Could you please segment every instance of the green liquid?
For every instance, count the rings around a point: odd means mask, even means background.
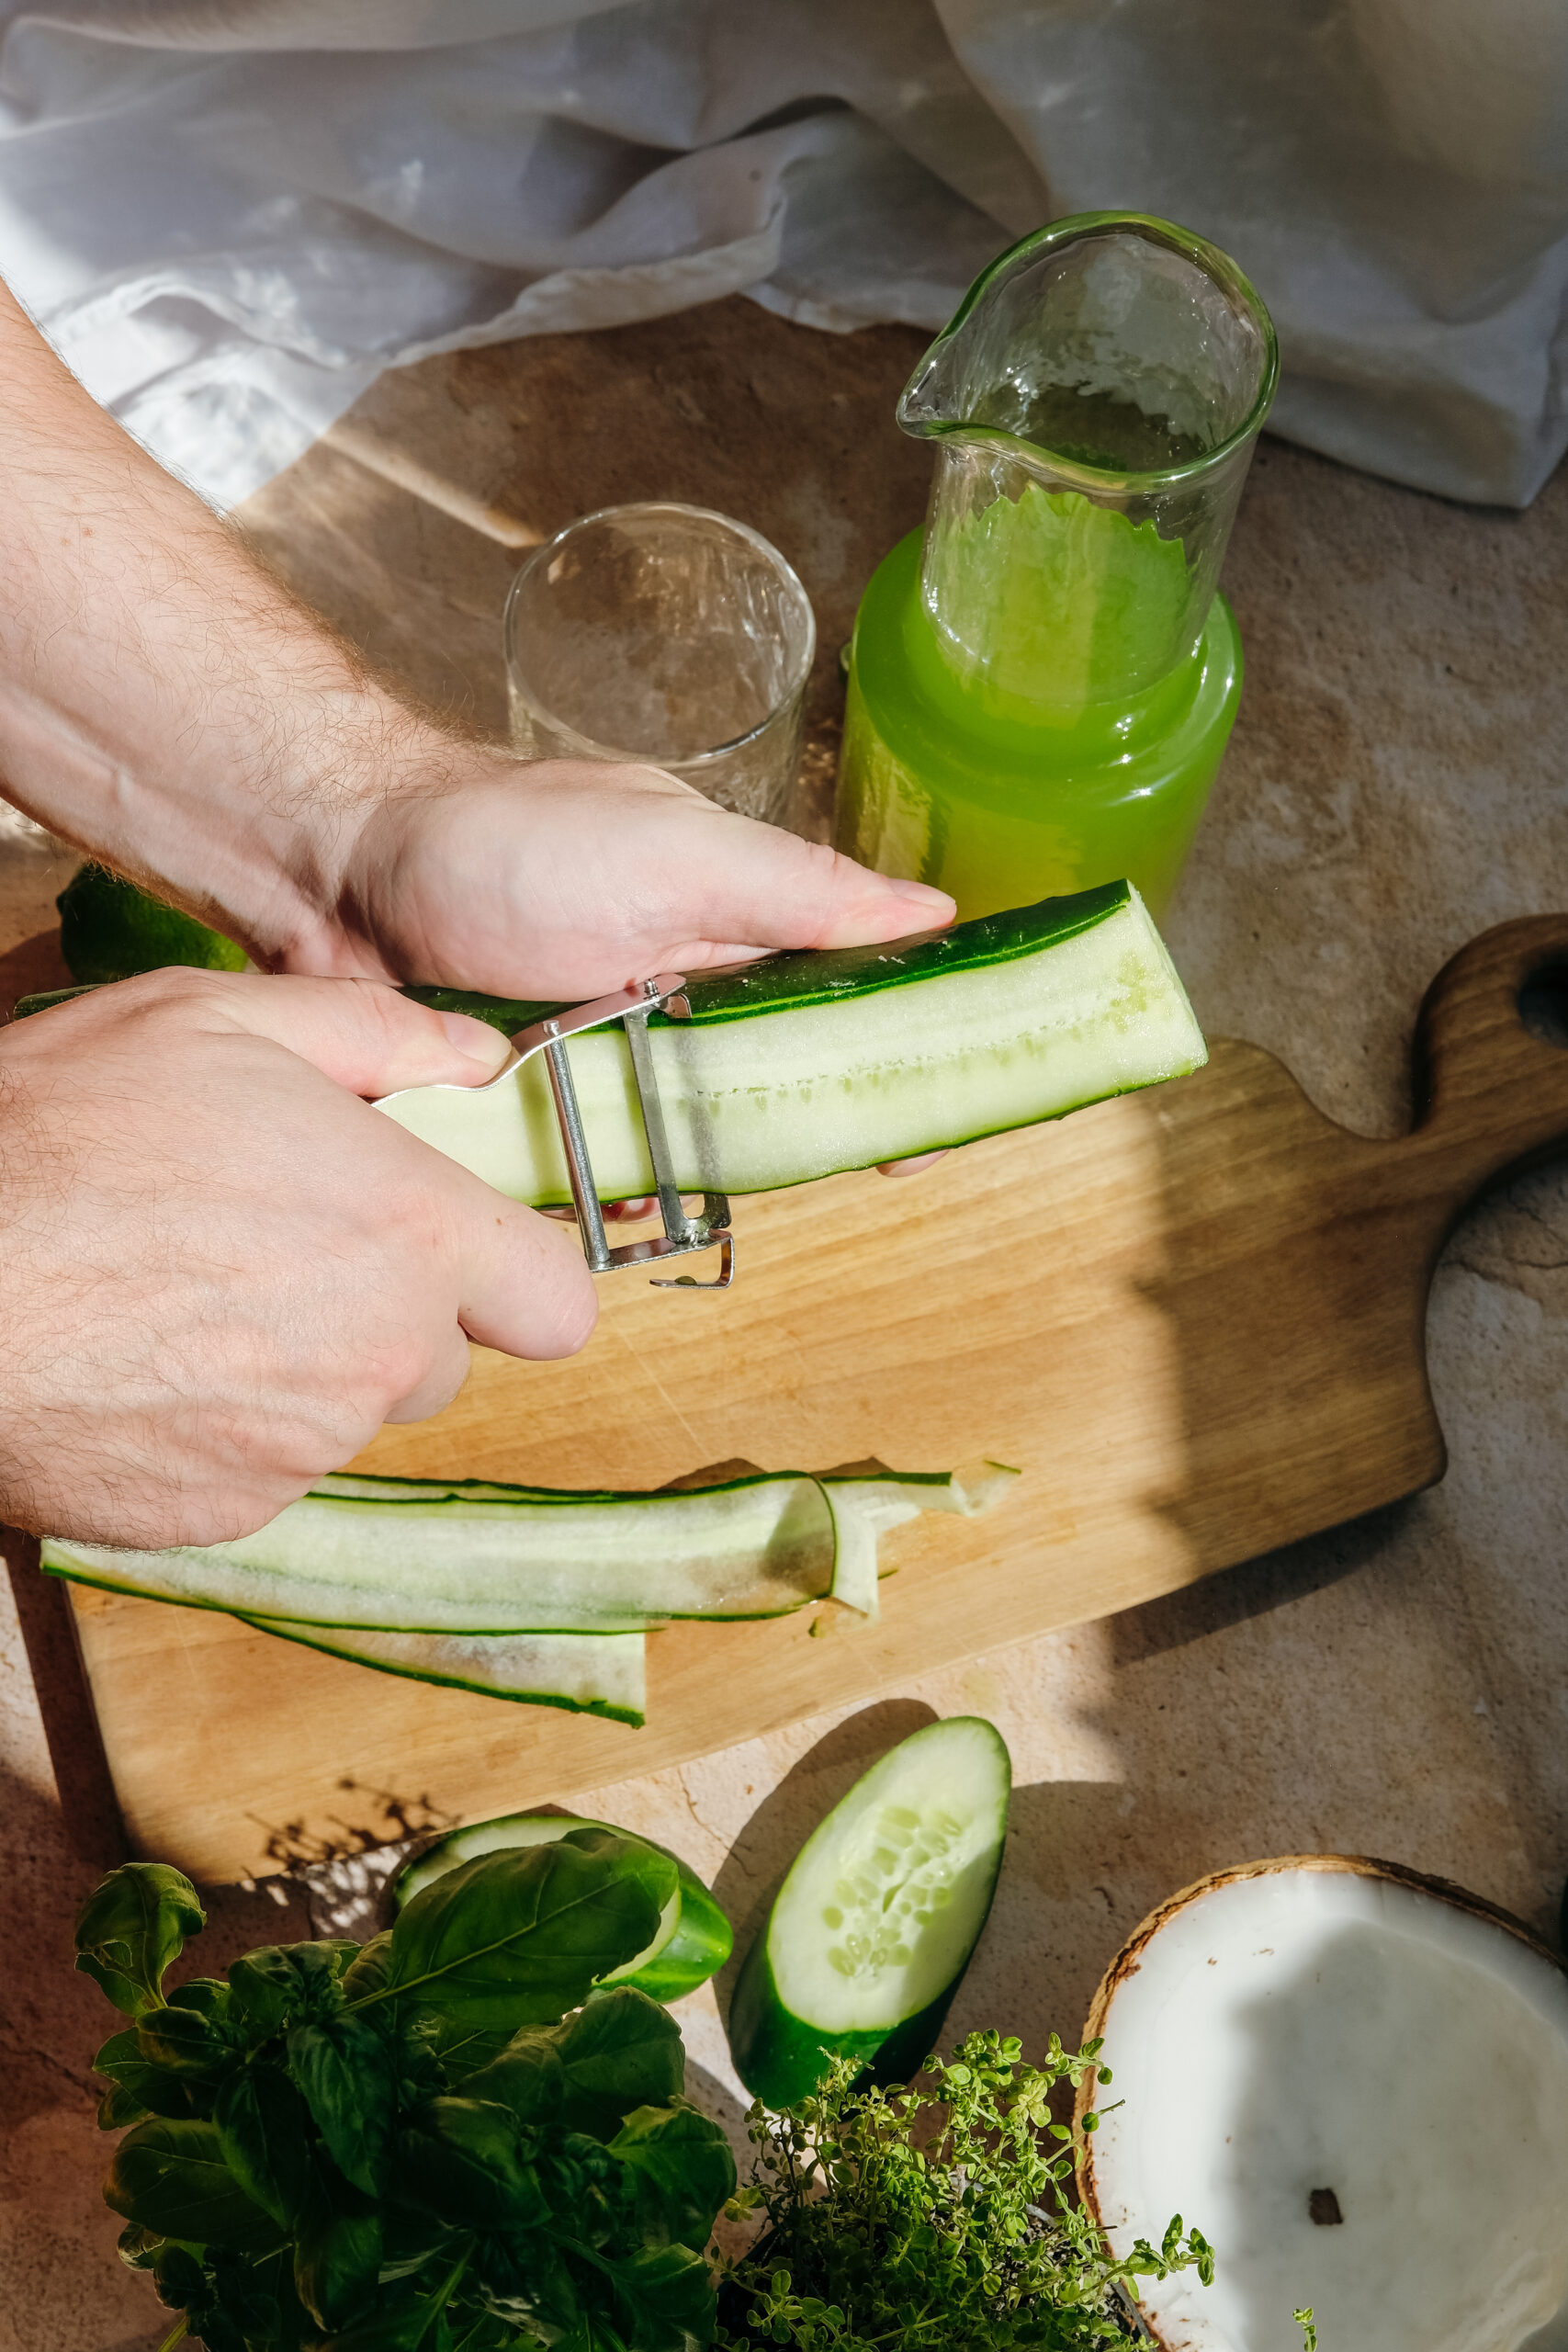
[[[1213,443],[1178,427],[1168,416],[1148,413],[1130,395],[1121,398],[1100,390],[1087,391],[1067,386],[1044,386],[1023,390],[1008,379],[976,401],[965,414],[964,423],[1000,428],[1044,451],[1111,473],[1166,472],[1205,457]]]
[[[913,533],[878,567],[857,617],[840,780],[837,846],[880,871],[931,882],[956,897],[961,920],[1127,877],[1158,914],[1173,890],[1204,807],[1240,698],[1240,646],[1229,608],[1215,596],[1194,653],[1181,650],[1190,639],[1190,584],[1182,546],[1077,495],[1030,484],[1017,502],[1003,499],[943,532],[935,571],[943,629],[928,614],[920,594],[921,533]]]
[[[953,713],[958,724],[984,726],[994,716],[1055,729],[1082,723],[1097,706],[1105,719],[1168,674],[1190,642],[1190,586],[1182,542],[1160,537],[1152,520],[1139,526],[1073,492],[1053,492],[1032,481],[1016,499],[997,496],[982,511],[943,524],[927,584],[937,599],[942,621],[930,623],[931,658],[944,661],[965,707]]]

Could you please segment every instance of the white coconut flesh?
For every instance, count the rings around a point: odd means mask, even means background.
[[[1091,2020],[1114,2076],[1086,2172],[1086,2188],[1118,2255],[1142,2234],[1156,2243],[1173,2212],[1200,2228],[1216,2249],[1216,2282],[1205,2290],[1190,2273],[1143,2289],[1143,2312],[1167,2352],[1302,2352],[1293,2309],[1311,2305],[1324,2352],[1568,2352],[1568,1978],[1545,1951],[1495,1918],[1366,1865],[1294,1866],[1212,1881],[1169,1907],[1110,1971]]]

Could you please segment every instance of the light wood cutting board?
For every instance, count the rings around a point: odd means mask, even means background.
[[[1200,1076],[957,1152],[923,1178],[890,1183],[866,1172],[737,1204],[738,1283],[729,1294],[656,1291],[629,1272],[602,1283],[600,1329],[572,1363],[532,1367],[482,1353],[461,1397],[434,1422],[381,1433],[361,1464],[384,1471],[648,1487],[726,1462],[819,1470],[874,1458],[897,1468],[941,1469],[987,1453],[1026,1473],[1000,1510],[975,1522],[928,1517],[888,1539],[881,1623],[866,1627],[834,1609],[827,1639],[809,1637],[815,1611],[761,1624],[673,1627],[649,1637],[649,1721],[642,1731],[372,1674],[251,1631],[220,1615],[76,1591],[76,1625],[110,1768],[134,1846],[209,1882],[272,1870],[422,1821],[479,1817],[668,1765],[894,1686],[1009,1641],[1136,1604],[1422,1487],[1445,1467],[1423,1350],[1427,1285],[1442,1243],[1466,1205],[1494,1182],[1568,1143],[1568,1053],[1528,1033],[1518,991],[1539,975],[1568,976],[1568,915],[1504,924],[1457,956],[1430,989],[1417,1035],[1417,1127],[1393,1143],[1354,1137],[1316,1112],[1280,1064],[1258,1048],[1221,1042]]]

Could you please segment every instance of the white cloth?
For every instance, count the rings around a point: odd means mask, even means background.
[[[1568,0],[0,0],[0,268],[91,390],[216,504],[234,503],[292,458],[388,366],[461,345],[651,316],[737,290],[808,325],[839,330],[888,318],[937,329],[987,259],[1038,222],[1077,209],[1133,207],[1185,221],[1235,254],[1276,313],[1286,366],[1275,427],[1350,462],[1461,498],[1526,503],[1568,443]]]

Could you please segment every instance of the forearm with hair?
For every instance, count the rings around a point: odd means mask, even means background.
[[[0,285],[0,505],[7,555],[0,584],[0,792],[47,827],[241,941],[259,963],[333,967],[330,936],[347,848],[367,807],[439,766],[446,741],[365,674],[349,650],[252,559],[231,529],[141,450],[74,380]]]

